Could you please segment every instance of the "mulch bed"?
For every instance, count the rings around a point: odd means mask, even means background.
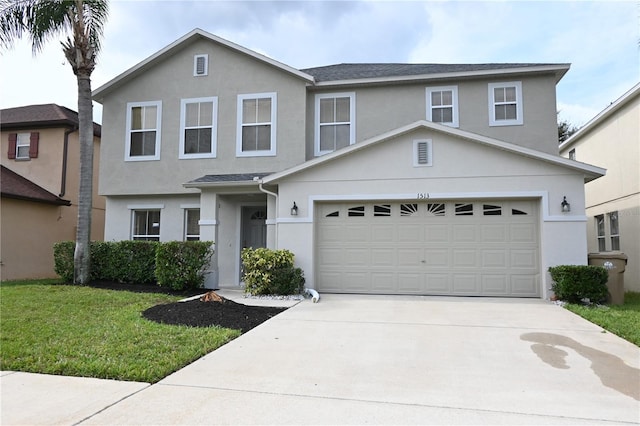
[[[150,308],[142,313],[143,317],[152,321],[165,324],[199,327],[219,326],[226,328],[237,329],[244,333],[248,331],[287,309],[288,308],[254,306],[250,306],[223,299],[223,302],[204,302],[196,299],[188,302],[177,302],[159,305]],[[121,290],[144,293],[156,293],[177,295],[187,297],[204,294],[208,289],[195,289],[177,292],[166,289],[153,284],[146,285],[134,284],[127,284],[103,281],[98,281],[88,284],[92,287],[114,290]]]

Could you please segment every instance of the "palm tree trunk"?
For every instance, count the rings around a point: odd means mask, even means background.
[[[91,83],[89,75],[83,75],[79,73],[77,77],[78,87],[78,108],[80,155],[80,177],[78,207],[78,216],[76,236],[76,244],[74,256],[74,284],[87,284],[90,280],[90,243],[93,185],[93,154],[94,142],[93,115],[91,93]]]

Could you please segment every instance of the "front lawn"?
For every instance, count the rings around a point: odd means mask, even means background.
[[[144,319],[140,313],[151,306],[177,301],[181,297],[154,293],[138,293],[65,285],[55,280],[8,282],[0,284],[0,371],[17,371],[146,382],[154,383],[239,336],[240,331],[216,327],[200,328],[160,324]]]
[[[567,304],[566,308],[586,319],[602,327],[606,330],[619,336],[640,347],[640,293],[634,292],[626,292],[625,297],[624,304],[619,306],[611,305],[594,307],[572,304]]]

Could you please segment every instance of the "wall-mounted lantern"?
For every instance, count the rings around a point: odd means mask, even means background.
[[[293,205],[290,212],[291,216],[297,216],[298,214],[298,207],[294,201]]]
[[[565,195],[561,204],[561,211],[564,213],[570,212],[571,211],[571,207],[569,202],[567,202],[566,197]]]

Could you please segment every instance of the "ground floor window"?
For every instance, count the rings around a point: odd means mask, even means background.
[[[615,211],[604,214],[595,216],[596,232],[597,243],[599,252],[612,251],[616,251],[620,250],[620,242],[619,227],[618,212]]]
[[[135,240],[160,241],[160,210],[133,210],[133,222],[132,239]]]
[[[184,225],[185,232],[184,241],[200,241],[200,228],[199,224],[200,216],[200,209],[185,209],[185,227]]]

